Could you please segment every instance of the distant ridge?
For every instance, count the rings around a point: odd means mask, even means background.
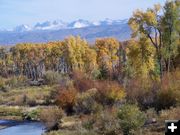
[[[33,27],[26,25],[22,25],[18,26],[12,30],[10,31],[4,30],[0,31],[0,45],[14,45],[18,43],[30,42],[37,43],[53,41],[61,40],[71,35],[77,36],[78,35],[90,42],[94,42],[96,38],[113,37],[114,37],[120,40],[126,40],[130,38],[130,34],[131,32],[127,22],[128,22],[126,18],[126,20],[113,20],[107,19],[103,21],[95,22],[90,22],[85,20],[79,19],[81,20],[74,21],[70,23],[66,23],[62,21],[52,21],[54,22],[47,21],[42,23],[38,23],[34,26]]]

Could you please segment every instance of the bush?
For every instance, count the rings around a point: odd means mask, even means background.
[[[74,86],[78,91],[83,92],[84,92],[90,89],[94,88],[94,81],[86,76],[86,74],[80,71],[74,71],[71,76],[74,82]]]
[[[80,78],[82,79],[78,79],[74,80],[74,85],[77,90],[81,92],[84,92],[90,89],[94,88],[94,81],[93,81],[90,79],[84,78]]]
[[[117,118],[117,114],[116,116],[117,112],[116,109],[112,108],[111,109],[107,109],[96,114],[97,115],[92,115],[87,118],[82,122],[84,124],[82,124],[84,128],[90,131],[93,131],[99,135],[119,135],[121,134],[121,130],[118,119]]]
[[[138,78],[130,80],[126,90],[127,91],[127,95],[126,98],[128,102],[133,103],[138,103],[138,104],[141,108],[146,109],[150,108],[155,107],[155,102],[157,95],[157,93],[160,88],[159,83],[155,82],[154,82],[148,78],[144,80],[141,78]]]
[[[94,78],[95,80],[100,78],[101,74],[100,70],[96,69],[94,69],[91,74],[93,80]]]
[[[87,130],[92,131],[94,129],[94,125],[97,119],[96,120],[96,116],[95,118],[93,114],[92,116],[87,116],[87,118],[82,120],[82,127],[86,129]]]
[[[115,103],[116,102],[120,101],[124,99],[126,95],[124,90],[118,83],[114,82],[102,81],[100,81],[96,83],[96,87],[98,90],[97,100],[102,104],[105,105],[111,105]]]
[[[44,76],[45,83],[49,85],[52,85],[60,83],[63,78],[63,76],[57,72],[49,71],[47,71]]]
[[[76,113],[77,113],[80,114],[78,113],[89,114],[99,112],[99,109],[100,111],[102,107],[101,106],[101,105],[96,102],[95,97],[97,93],[97,90],[95,89],[91,89],[86,92],[78,94],[77,99],[77,101],[74,108],[75,108]]]
[[[130,80],[128,85],[126,89],[127,90],[127,94],[126,99],[130,102],[132,103],[137,102],[140,107],[144,109],[153,108],[154,108],[159,111],[163,109],[167,109],[171,107],[171,106],[175,106],[179,104],[180,104],[180,93],[179,88],[180,90],[180,85],[179,80],[180,82],[180,76],[178,71],[167,74],[164,74],[164,75],[161,81],[154,81],[149,78],[144,79],[140,78],[137,78]]]
[[[102,111],[98,117],[95,124],[94,125],[95,130],[98,134],[107,135],[118,135],[122,134],[118,119],[117,120],[116,111],[110,110],[104,110],[106,111]]]
[[[12,88],[23,86],[25,86],[27,82],[27,78],[23,76],[14,76],[10,78],[6,81],[6,85]]]
[[[57,107],[50,107],[48,108],[41,109],[40,114],[40,119],[45,125],[48,130],[57,130],[59,127],[61,123],[61,120],[64,114],[64,112],[62,111],[63,110]]]
[[[33,109],[35,110],[26,111],[24,112],[22,117],[23,117],[24,120],[39,120],[40,114],[40,109]]]
[[[159,110],[165,109],[169,109],[171,107],[176,105],[177,103],[177,97],[179,93],[179,92],[178,90],[176,94],[176,91],[170,90],[160,90],[158,93],[156,101],[156,110],[161,111]]]
[[[76,103],[77,91],[74,87],[69,87],[65,88],[60,88],[58,94],[56,98],[56,103],[61,107],[66,110],[67,114],[72,114],[74,112],[73,108]]]
[[[138,107],[135,105],[125,104],[127,105],[122,106],[122,109],[121,107],[118,113],[118,117],[120,121],[120,125],[123,131],[124,135],[128,135],[131,134],[131,133],[139,128],[144,125],[145,121],[145,117],[144,113],[140,111]]]
[[[166,74],[164,75],[161,83],[161,88],[157,95],[156,102],[156,108],[158,111],[164,109],[169,109],[169,108],[180,104],[180,72],[176,71],[174,72],[170,72],[172,73]]]
[[[179,90],[180,88],[180,82],[179,84],[180,80],[180,70],[178,71],[179,70],[172,72],[164,74],[162,80],[161,85],[162,83],[161,88],[164,90],[171,90],[169,89],[174,90]]]

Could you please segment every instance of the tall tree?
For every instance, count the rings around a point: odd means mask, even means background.
[[[143,34],[144,35],[149,39],[156,50],[156,54],[158,62],[160,69],[160,75],[162,79],[163,72],[162,49],[163,45],[162,40],[161,20],[160,12],[161,6],[159,5],[155,5],[153,9],[146,9],[148,10],[144,12],[139,10],[138,9],[135,13],[134,11],[133,17],[130,18],[129,23],[130,26],[133,32],[132,37],[136,37],[141,38]]]
[[[154,56],[155,49],[150,45],[150,41],[145,37],[141,37],[139,41],[131,40],[127,46],[128,50],[127,54],[128,58],[128,64],[129,68],[131,68],[133,75],[131,76],[136,77],[145,77],[149,76],[152,71],[154,71],[155,67]]]
[[[178,55],[178,43],[180,38],[179,31],[180,23],[179,17],[180,19],[180,1],[174,0],[176,1],[170,1],[166,2],[166,3],[164,7],[164,16],[162,18],[162,39],[164,47],[163,48],[163,55],[165,60],[166,66],[166,70],[169,72],[172,67],[173,62],[174,58]]]
[[[97,58],[98,64],[100,68],[100,70],[101,70],[105,73],[107,73],[109,72],[109,75],[115,73],[116,68],[118,65],[119,60],[118,59],[118,52],[120,44],[116,39],[112,38],[107,38],[103,39],[97,39],[95,44],[96,46]],[[105,71],[105,70],[109,70],[106,72]]]

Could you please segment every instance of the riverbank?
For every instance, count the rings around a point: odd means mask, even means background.
[[[38,112],[41,108],[44,108],[40,106],[33,107],[21,106],[12,106],[2,105],[4,106],[0,106],[0,119],[7,120],[23,121],[24,120],[32,120],[39,121]]]
[[[4,92],[5,91],[0,91],[0,119],[11,120],[17,120],[17,121],[26,119],[31,120],[39,120],[39,110],[47,107],[50,105],[47,105],[47,98],[50,94],[53,89],[54,86],[41,86],[37,87],[29,86],[22,86],[24,87],[19,87],[8,89]]]

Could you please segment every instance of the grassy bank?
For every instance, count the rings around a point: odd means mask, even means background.
[[[47,97],[51,94],[50,93],[53,89],[53,87],[51,86],[33,87],[27,86],[25,87],[11,88],[5,92],[1,91],[0,92],[0,105],[6,105],[17,106],[33,106],[46,104]]]

